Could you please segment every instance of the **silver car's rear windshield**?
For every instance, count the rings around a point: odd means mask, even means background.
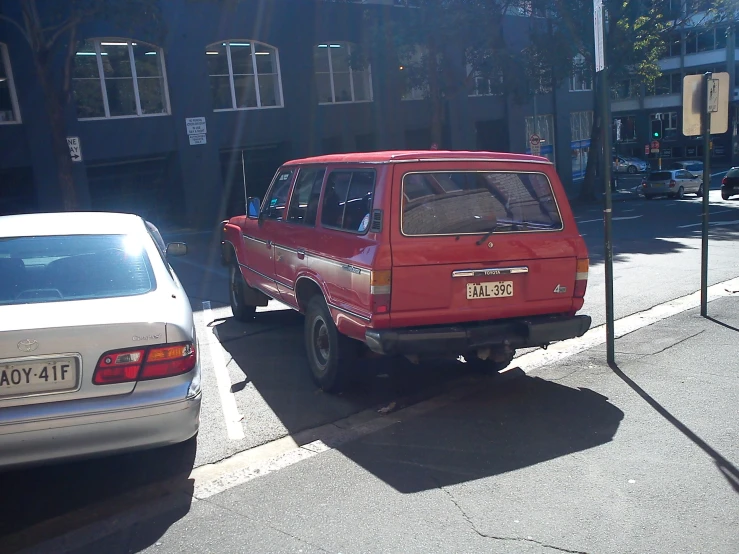
[[[0,238],[0,305],[94,299],[140,295],[155,290],[156,283],[151,264],[140,239],[126,235],[71,235],[67,236],[47,236]]]
[[[418,172],[406,174],[403,178],[402,213],[402,233],[407,236],[449,235],[561,230],[563,226],[560,214],[549,179],[544,173],[477,171],[459,171],[455,172]]]
[[[658,172],[654,172],[650,174],[648,180],[651,181],[663,181],[672,179],[672,173],[668,171]]]

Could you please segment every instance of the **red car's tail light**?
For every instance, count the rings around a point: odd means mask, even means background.
[[[669,187],[671,188],[674,188],[677,184],[675,180],[671,180],[669,183]]]
[[[146,360],[138,380],[143,380],[154,379],[179,375],[190,371],[196,366],[196,354],[194,346],[190,343],[151,348],[148,352]]]
[[[722,178],[722,185],[725,185],[727,182],[727,178],[726,176]]]
[[[186,373],[192,370],[196,366],[197,357],[194,345],[190,342],[177,344],[152,346],[141,349],[113,351],[103,354],[99,360],[93,376],[93,383],[97,385],[113,384],[169,377]]]
[[[576,277],[574,291],[574,298],[584,298],[587,287],[589,268],[589,259],[587,258],[577,259],[576,272]]]
[[[390,304],[392,285],[392,274],[391,270],[382,270],[378,271],[372,270],[370,278],[370,288],[372,303],[372,313],[377,314],[382,314],[389,313],[390,309]]]
[[[114,351],[103,354],[99,360],[94,373],[93,379],[93,383],[98,385],[130,382],[136,380],[145,355],[145,350],[142,349],[138,350]]]

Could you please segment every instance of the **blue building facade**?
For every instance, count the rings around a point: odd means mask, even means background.
[[[101,20],[79,28],[73,75],[74,99],[66,115],[68,137],[78,138],[80,159],[73,164],[79,199],[87,209],[135,212],[172,226],[205,226],[243,210],[244,186],[251,195],[263,195],[276,168],[285,160],[324,153],[430,147],[431,101],[407,95],[398,61],[389,51],[369,52],[366,67],[354,67],[350,62],[353,47],[363,42],[365,6],[309,0],[246,0],[221,9],[216,2],[161,1],[163,28],[136,31]],[[519,103],[479,88],[447,100],[444,148],[525,152],[533,132],[543,137],[542,153],[552,158],[570,194],[578,193],[577,172],[581,170],[584,138],[575,123],[592,116],[592,82],[572,79],[570,83],[536,95],[536,101]],[[49,132],[49,121],[29,46],[16,28],[0,21],[0,212],[60,209],[61,199]],[[512,13],[505,29],[510,48],[522,49],[532,25],[527,16]],[[377,17],[400,17],[401,8],[377,5]],[[0,9],[12,17],[15,1],[0,0]]]

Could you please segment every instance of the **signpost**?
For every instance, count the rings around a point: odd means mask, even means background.
[[[533,134],[529,137],[529,141],[531,153],[533,155],[539,156],[541,153],[541,137],[537,134]]]
[[[203,145],[207,143],[207,134],[206,117],[193,117],[185,119],[188,137],[190,145]]]
[[[645,145],[644,151],[645,155],[649,155],[650,153],[650,145]]]
[[[611,137],[609,110],[609,89],[605,52],[606,40],[604,29],[604,22],[606,18],[605,8],[603,0],[594,0],[595,67],[600,77],[601,130],[603,145],[603,174],[605,198],[604,217],[605,263],[606,317],[607,359],[609,364],[615,363],[615,339],[613,285],[612,211],[611,174],[612,170]]]
[[[81,150],[80,141],[79,137],[67,137],[67,142],[70,153],[70,156],[73,162],[82,162],[82,157]]]
[[[702,217],[701,282],[701,315],[707,317],[708,246],[710,171],[711,133],[722,134],[728,131],[728,117],[729,97],[733,90],[729,85],[729,73],[714,73],[708,72],[703,75],[692,75],[684,77],[683,92],[683,135],[688,136],[702,135],[704,159]]]

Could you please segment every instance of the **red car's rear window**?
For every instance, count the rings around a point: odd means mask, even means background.
[[[402,219],[402,233],[408,236],[449,235],[486,233],[492,230],[496,233],[549,230],[560,230],[563,226],[550,181],[546,175],[541,173],[482,171],[458,171],[454,172],[412,172],[403,176]]]

